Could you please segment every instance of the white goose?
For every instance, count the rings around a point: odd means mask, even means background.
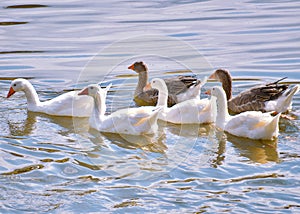
[[[90,126],[98,131],[105,132],[123,134],[135,135],[152,134],[156,132],[158,127],[157,124],[158,114],[162,108],[152,108],[144,107],[124,109],[119,110],[109,115],[105,115],[106,107],[105,101],[108,88],[102,89],[97,85],[92,84],[82,90],[78,95],[88,95],[94,98],[94,106],[92,114],[89,121]]]
[[[159,91],[158,95],[158,99],[157,106],[162,106],[163,109],[159,117],[159,119],[169,122],[177,124],[195,124],[210,123],[214,121],[212,105],[213,100],[205,99],[201,99],[197,98],[184,101],[175,105],[171,107],[167,107],[168,91],[167,87],[163,79],[155,78],[151,80],[151,86]]]
[[[215,86],[210,90],[206,92],[206,93],[216,97],[217,108],[216,125],[217,127],[230,133],[236,136],[244,137],[252,139],[258,139],[271,140],[278,137],[279,128],[279,124],[280,113],[273,117],[268,113],[263,113],[259,111],[248,111],[238,114],[234,116],[230,116],[227,109],[227,104],[226,95],[223,89],[219,86]]]
[[[12,81],[10,89],[7,95],[7,99],[15,93],[15,92],[22,91],[24,92],[27,99],[27,107],[29,111],[43,113],[51,115],[62,116],[84,117],[88,117],[91,115],[93,107],[93,99],[87,96],[80,96],[82,97],[77,96],[78,91],[74,91],[68,92],[52,99],[47,101],[41,102],[36,91],[30,82],[25,79],[19,78]]]

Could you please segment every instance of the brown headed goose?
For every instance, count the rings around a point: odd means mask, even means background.
[[[180,102],[194,98],[199,98],[201,86],[207,81],[202,82],[196,78],[192,76],[185,76],[181,75],[176,77],[165,79],[164,80],[167,86],[169,92],[168,99],[168,106],[170,107]],[[154,106],[157,104],[158,96],[158,90],[151,87],[148,81],[148,69],[146,65],[141,60],[140,62],[136,62],[127,68],[138,73],[138,83],[134,95],[134,99],[135,103],[139,106]]]
[[[292,99],[293,95],[299,90],[299,86],[297,85],[290,87],[286,84],[278,84],[283,78],[274,82],[253,87],[247,90],[242,92],[236,96],[232,98],[232,79],[230,74],[228,70],[222,69],[217,69],[214,73],[210,75],[209,79],[214,79],[220,81],[225,92],[228,103],[228,108],[230,112],[235,113],[239,113],[247,111],[257,111],[268,112],[272,111],[279,112],[285,112],[291,109]]]

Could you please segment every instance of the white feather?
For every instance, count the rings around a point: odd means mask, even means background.
[[[68,92],[52,99],[47,101],[41,102],[39,99],[35,89],[29,81],[25,79],[16,79],[11,82],[11,87],[15,92],[20,91],[24,92],[27,99],[27,106],[29,111],[45,113],[50,115],[63,116],[84,117],[88,117],[91,115],[93,107],[93,99],[87,96],[78,96],[78,91],[74,91]]]
[[[271,140],[278,137],[279,129],[279,124],[280,113],[273,117],[268,113],[264,113],[257,111],[249,111],[238,114],[234,116],[229,116],[227,108],[226,95],[223,89],[218,86],[216,86],[211,89],[211,95],[217,97],[217,109],[216,126],[234,135],[254,139],[260,139]]]

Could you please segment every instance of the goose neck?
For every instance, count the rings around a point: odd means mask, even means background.
[[[216,102],[217,113],[216,118],[216,126],[222,129],[224,129],[226,122],[229,118],[230,116],[227,109],[227,102],[225,92],[224,93],[223,91],[222,96],[218,96]]]
[[[220,81],[221,81],[222,85],[223,88],[226,94],[227,101],[228,100],[232,98],[232,79],[230,75],[231,74],[225,73],[224,74]]]
[[[40,104],[40,101],[37,93],[33,86],[28,82],[25,86],[24,92],[27,100],[27,104],[29,109],[36,107]]]
[[[167,108],[168,96],[168,90],[166,85],[165,84],[164,82],[163,85],[161,88],[157,88],[158,92],[159,90],[158,97],[157,106],[164,106],[162,107]]]
[[[147,84],[148,78],[148,72],[146,71],[141,71],[143,72],[139,72],[138,84],[137,85],[135,92],[135,96],[136,96],[141,93],[142,93],[144,88]]]
[[[90,120],[96,120],[96,123],[100,123],[104,120],[105,116],[106,109],[105,98],[104,96],[103,96],[99,93],[98,92],[94,98],[94,107],[92,115],[90,118]]]

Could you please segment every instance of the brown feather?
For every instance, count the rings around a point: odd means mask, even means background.
[[[222,69],[217,69],[211,76],[216,78],[218,81],[222,82],[222,86],[227,96],[228,104],[228,108],[230,112],[236,113],[240,113],[246,111],[260,111],[265,112],[265,102],[278,99],[284,92],[289,86],[286,84],[279,84],[279,82],[286,78],[286,77],[270,83],[263,85],[253,87],[247,90],[242,92],[233,98],[228,99],[228,97],[232,97],[232,80],[229,71]]]
[[[146,65],[142,62],[136,62],[127,68],[134,70],[139,74],[139,81],[135,93],[134,99],[135,103],[139,106],[154,106],[157,104],[158,96],[158,90],[154,89],[148,89],[144,90],[148,80],[148,69]],[[186,92],[191,86],[196,86],[202,82],[193,76],[186,76],[180,75],[180,76],[164,79],[166,83],[168,90],[168,106],[170,107],[174,105],[178,102],[176,95]]]

